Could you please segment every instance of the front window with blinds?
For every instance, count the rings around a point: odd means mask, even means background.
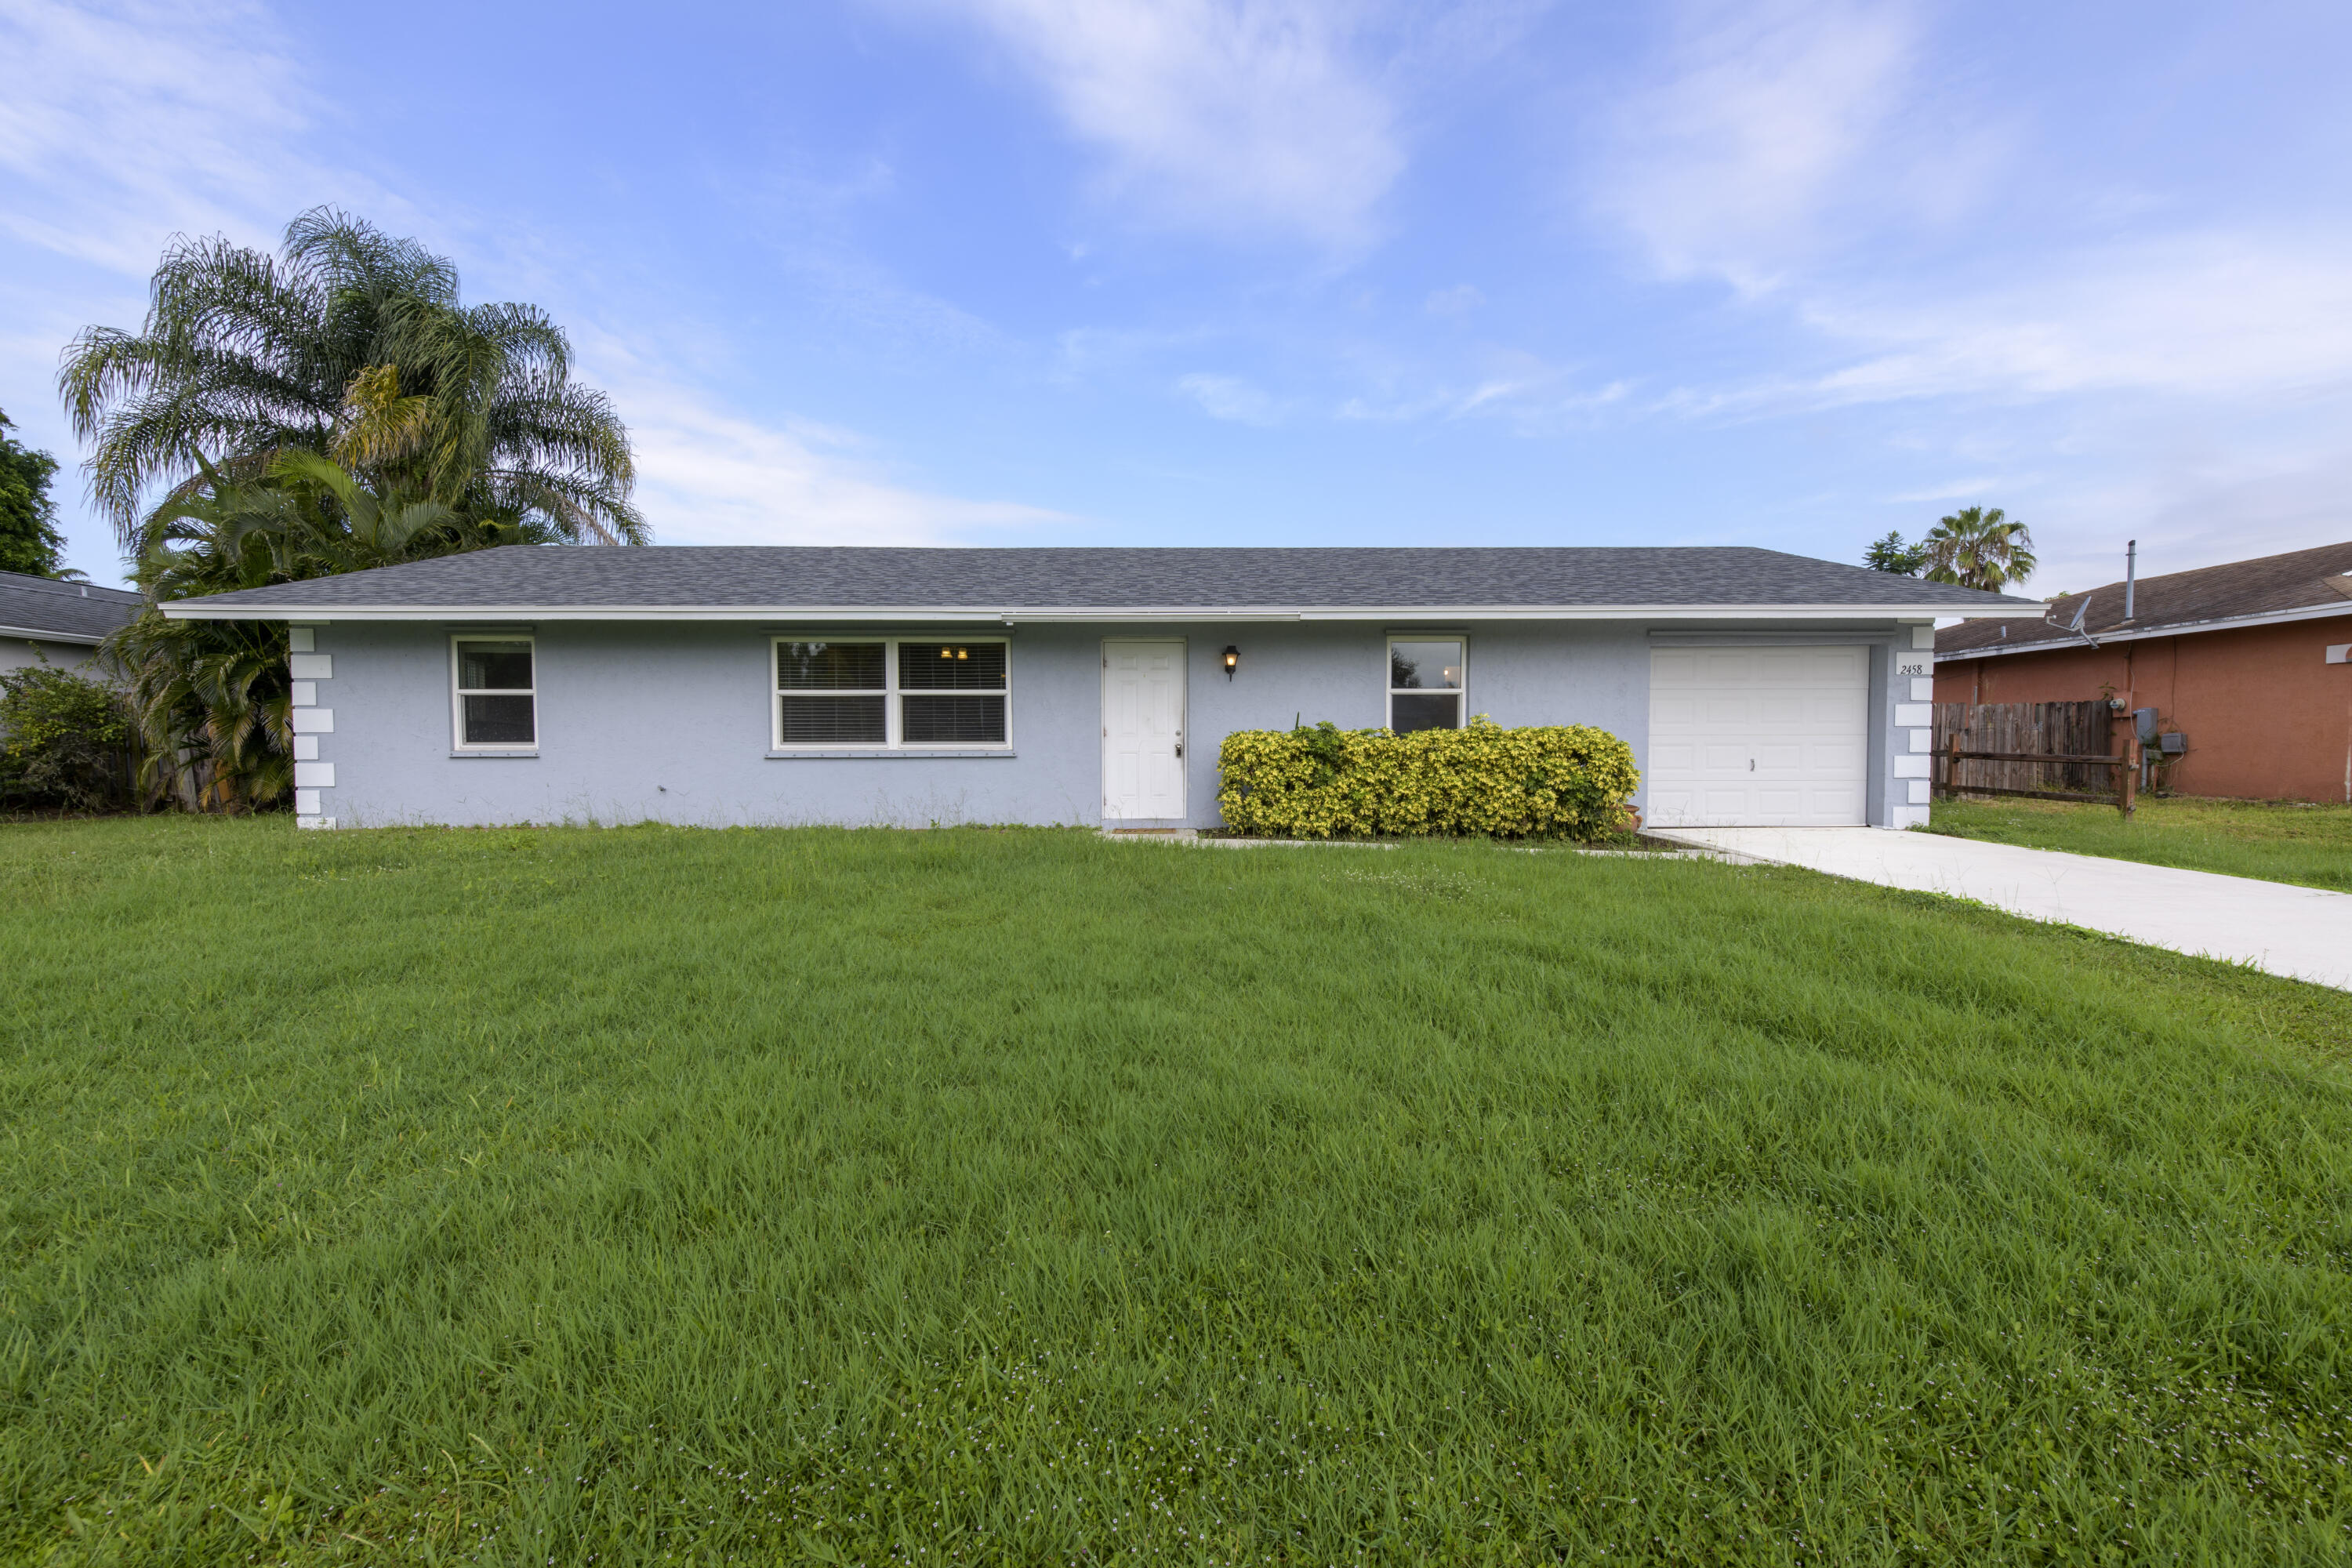
[[[528,637],[467,637],[453,638],[454,697],[457,744],[459,749],[528,750],[536,748],[534,642]]]
[[[1002,640],[899,638],[831,640],[777,639],[774,747],[782,750],[1003,747],[1009,742],[1009,645]]]

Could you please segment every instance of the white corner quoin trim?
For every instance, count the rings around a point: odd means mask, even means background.
[[[289,696],[295,752],[295,805],[298,828],[333,829],[337,819],[324,814],[321,793],[337,785],[335,763],[319,759],[320,737],[334,732],[333,710],[318,705],[318,686],[332,679],[332,656],[316,653],[314,628],[303,626],[289,627]]]
[[[376,621],[640,621],[872,624],[877,623],[1070,623],[1392,621],[1440,617],[1450,621],[1759,618],[1817,620],[1950,616],[1953,605],[1891,604],[1780,604],[1532,605],[1395,605],[1370,606],[1306,606],[1202,605],[999,606],[761,605],[487,605],[205,606],[202,601],[182,601],[162,606],[168,619],[299,620],[319,623]],[[2019,601],[2000,618],[2045,616],[2048,604]]]

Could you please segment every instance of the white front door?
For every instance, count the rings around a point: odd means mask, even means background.
[[[1185,816],[1184,722],[1186,703],[1185,644],[1181,640],[1106,640],[1104,645],[1103,719],[1104,816],[1108,820],[1181,821]]]
[[[1866,821],[1868,647],[1839,647],[1660,648],[1653,651],[1647,779],[1648,825],[1658,826],[1861,826]]]

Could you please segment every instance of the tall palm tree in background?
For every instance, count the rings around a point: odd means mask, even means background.
[[[145,753],[142,771],[148,788],[209,810],[249,811],[283,800],[292,777],[286,629],[266,622],[167,620],[154,605],[173,599],[313,577],[507,542],[645,543],[648,530],[628,499],[635,477],[626,431],[603,394],[571,381],[569,342],[541,310],[520,304],[464,306],[448,260],[338,211],[320,207],[295,219],[277,257],[215,239],[175,240],[152,278],[151,309],[140,332],[92,326],[67,350],[58,384],[76,432],[92,449],[86,464],[93,496],[110,514],[151,606],[107,644],[128,681]]]
[[[446,259],[334,209],[316,208],[294,219],[276,257],[215,238],[174,240],[152,279],[150,311],[139,332],[91,326],[66,350],[58,386],[77,436],[93,447],[86,465],[94,499],[110,513],[125,550],[140,550],[143,500],[158,488],[184,496],[205,486],[201,456],[232,483],[256,480],[289,450],[325,456],[361,479],[475,517],[499,516],[571,542],[646,543],[649,531],[629,499],[635,473],[625,428],[603,394],[572,381],[568,339],[541,310],[522,304],[461,305],[455,269]]]
[[[2001,508],[1969,507],[1941,519],[1926,535],[1920,544],[1926,578],[1992,592],[2023,582],[2037,567],[2030,531],[2024,523],[2007,520]]]

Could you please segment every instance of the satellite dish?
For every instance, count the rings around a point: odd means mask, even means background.
[[[2098,646],[2095,639],[2084,629],[2091,595],[2085,594],[2081,599],[2074,616],[2070,623],[2060,628],[2074,636],[2081,637],[2094,647]],[[2046,616],[2044,624],[2058,627],[2059,624],[2053,617]]]

